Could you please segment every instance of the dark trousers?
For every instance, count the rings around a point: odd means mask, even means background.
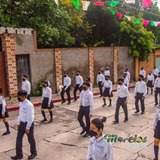
[[[155,93],[155,104],[158,105],[158,97],[157,99],[158,93],[160,97],[160,88],[156,88]]]
[[[145,110],[144,100],[143,97],[143,93],[136,93],[135,102],[136,111],[140,112],[139,111],[139,105],[138,104],[140,99],[141,107],[141,111],[144,112]]]
[[[98,84],[99,89],[100,93],[100,95],[101,97],[103,93],[102,92],[102,87],[103,89],[102,82],[103,81],[99,81]]]
[[[157,75],[154,75],[154,81],[157,77]]]
[[[64,93],[66,92],[69,104],[71,100],[70,95],[70,86],[65,90],[66,86],[65,85],[62,89],[61,93],[61,97],[63,102],[65,101],[64,97]]]
[[[16,142],[16,155],[19,156],[23,156],[22,145],[23,137],[26,132],[25,133],[27,123],[21,122],[19,126],[18,131]],[[30,143],[30,150],[31,154],[33,154],[37,153],[35,140],[34,137],[34,122],[30,128],[30,130],[29,134],[27,134],[29,145]]]
[[[30,102],[30,94],[29,95],[28,93],[27,98]]]
[[[126,121],[127,119],[128,121],[128,110],[126,105],[125,104],[127,98],[126,97],[124,98],[120,98],[120,96],[117,100],[116,107],[115,117],[115,121],[119,122],[119,110],[121,105],[124,111]]]
[[[89,116],[90,110],[89,112],[90,107],[88,106],[85,107],[81,106],[80,107],[78,114],[78,120],[80,124],[81,127],[88,133],[89,133],[90,125],[90,120]],[[86,126],[83,120],[84,115],[85,116],[86,124]]]
[[[76,93],[78,89],[81,93],[82,90],[82,85],[80,88],[79,86],[81,85],[77,84],[76,83],[74,90],[74,100],[77,100]]]

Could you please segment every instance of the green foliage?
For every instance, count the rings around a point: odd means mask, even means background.
[[[154,47],[154,40],[155,38],[152,32],[148,31],[147,30],[143,25],[141,21],[141,24],[136,24],[136,23],[133,19],[133,18],[129,21],[126,19],[123,20],[120,25],[121,29],[120,28],[121,34],[121,39],[120,43],[121,45],[125,45],[129,46],[129,54],[135,57],[137,57],[141,60],[143,61],[148,59],[150,53],[153,51]],[[126,39],[125,40],[125,41],[122,40]]]
[[[101,41],[96,43],[95,42],[94,47],[98,47],[106,45],[105,44],[105,42],[103,41]]]

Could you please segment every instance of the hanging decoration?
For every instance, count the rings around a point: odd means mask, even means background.
[[[87,11],[89,6],[91,2],[89,1],[82,1],[82,6],[84,11]]]
[[[55,0],[55,2],[58,6],[59,3],[58,0]]]
[[[115,9],[114,11],[111,7],[110,10],[113,16],[114,14],[115,16]]]
[[[125,0],[126,3],[134,3],[135,5],[135,0]]]
[[[117,15],[119,20],[122,19],[122,15],[123,17],[122,13],[118,12],[117,11]]]
[[[72,2],[76,9],[79,10],[80,8],[80,0],[72,0]]]
[[[140,19],[136,18],[134,18],[134,21],[137,23],[135,24],[140,24]]]
[[[148,20],[143,20],[143,24],[146,28],[148,26],[149,22]]]
[[[106,3],[101,1],[98,1],[94,2],[94,5],[97,6],[104,6],[104,3]]]
[[[111,8],[112,6],[112,8],[117,6],[120,2],[120,0],[116,1],[112,1],[108,2],[110,6]]]
[[[143,8],[146,8],[150,7],[152,0],[142,0],[142,4]]]

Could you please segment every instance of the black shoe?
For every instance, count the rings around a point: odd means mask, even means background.
[[[53,121],[53,119],[51,119],[47,122],[50,123],[54,122]]]
[[[156,103],[153,105],[157,106],[159,104]]]
[[[124,123],[128,121],[128,119],[126,119],[125,118]]]
[[[142,114],[146,113],[144,112],[144,111],[140,113]]]
[[[83,135],[84,139],[85,137],[89,137],[89,133],[87,132]]]
[[[72,102],[68,102],[67,105],[70,105],[71,103]]]
[[[44,119],[40,122],[42,123],[48,120],[46,119]]]
[[[85,132],[84,128],[80,133],[80,135],[83,135]]]
[[[1,135],[4,136],[10,134],[10,131],[6,131],[6,132]]]
[[[65,101],[62,101],[61,104],[65,103]]]
[[[113,124],[118,124],[120,122],[116,121],[113,121]]]
[[[23,158],[23,156],[19,156],[15,155],[17,156],[12,156],[11,159],[16,160],[24,159]]]
[[[28,155],[28,160],[33,159],[37,156],[37,153],[33,154],[32,153],[29,157]]]
[[[111,103],[109,106],[108,104],[108,107],[112,107]]]
[[[73,102],[77,101],[77,99],[74,99]]]
[[[103,104],[102,107],[105,107],[106,105],[107,104]]]
[[[134,113],[139,113],[139,111],[135,111]]]

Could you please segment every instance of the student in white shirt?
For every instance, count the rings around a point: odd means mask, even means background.
[[[86,77],[86,82],[89,82],[90,84],[89,90],[92,92],[93,90],[92,83],[90,82],[90,78],[88,77]]]
[[[152,72],[152,73],[154,77],[154,81],[158,76],[159,71],[156,66],[154,66],[154,68]]]
[[[54,106],[52,100],[52,90],[48,85],[48,81],[46,81],[48,80],[44,81],[43,85],[42,96],[42,101],[41,112],[43,116],[44,119],[40,122],[44,122],[48,120],[47,119],[45,115],[44,109],[48,109],[48,110],[50,114],[50,119],[48,123],[54,122],[53,121],[53,115],[52,108],[54,108]]]
[[[159,151],[160,137],[160,107],[158,107],[158,110],[157,108],[155,119],[153,128],[154,132],[154,152],[155,156],[154,160],[158,160],[159,159],[158,156]]]
[[[104,105],[103,103],[102,107],[106,106],[106,97],[108,97],[109,101],[109,103],[108,107],[111,107],[112,106],[112,102],[111,97],[113,97],[112,88],[112,82],[109,78],[109,76],[105,76],[105,80],[103,84],[103,99]]]
[[[24,90],[22,90],[18,92],[18,101],[20,102],[19,107],[19,114],[17,122],[18,128],[18,130],[16,142],[16,155],[10,158],[14,160],[23,159],[22,143],[24,134],[26,134],[28,138],[28,141],[30,145],[30,149],[31,155],[27,157],[29,158],[27,159],[34,159],[37,155],[36,144],[34,136],[34,107],[32,103],[26,98],[27,96],[27,92]]]
[[[108,65],[104,71],[104,76],[110,76],[110,71]]]
[[[30,100],[31,86],[30,82],[26,79],[28,78],[27,75],[23,75],[22,80],[22,90],[28,91],[27,92],[27,99]]]
[[[5,100],[2,94],[3,94],[2,88],[0,88],[0,119],[2,119],[4,124],[6,128],[6,132],[1,135],[4,136],[8,134],[10,134],[9,126],[9,122],[8,124],[7,119],[9,116],[7,109]]]
[[[138,74],[143,76],[143,81],[146,77],[146,73],[143,67],[142,66],[139,72],[140,73]]]
[[[70,90],[71,84],[71,79],[68,75],[68,73],[65,73],[64,76],[64,83],[61,93],[62,103],[65,103],[64,94],[66,92],[68,100],[68,101],[67,105],[71,104]]]
[[[74,101],[77,101],[77,98],[76,93],[78,89],[80,92],[82,91],[83,79],[81,75],[80,76],[80,71],[77,71],[76,74],[76,83],[74,89]]]
[[[147,95],[150,87],[151,89],[151,94],[153,94],[153,90],[154,82],[154,77],[151,73],[150,71],[149,74],[148,74],[146,83],[147,85]]]
[[[103,93],[102,87],[103,89],[103,83],[105,79],[104,75],[103,75],[101,70],[99,70],[97,77],[97,82],[99,89],[100,93],[100,97],[102,97]]]
[[[125,71],[127,74],[127,78],[129,81],[130,83],[130,74],[128,70],[128,68],[126,68]]]
[[[155,90],[155,105],[158,105],[158,102],[160,102],[160,71],[157,78],[156,79],[154,84],[154,90]],[[158,95],[159,95],[159,96]],[[158,97],[157,97],[158,96]],[[159,98],[158,98],[159,97]],[[158,100],[159,100],[159,101]],[[160,104],[159,105],[160,105]]]
[[[138,113],[139,111],[139,106],[138,104],[140,99],[141,105],[141,114],[144,114],[145,112],[145,106],[144,102],[146,94],[147,94],[147,90],[146,83],[142,80],[145,78],[141,75],[139,75],[138,82],[137,81],[135,87],[134,91],[135,101],[136,112],[134,113]]]
[[[124,84],[129,90],[129,81],[127,77],[127,72],[124,72],[123,76],[124,80]]]
[[[87,159],[85,160],[114,160],[113,156],[113,152],[111,143],[108,143],[106,139],[104,137],[102,131],[103,133],[104,126],[103,122],[104,122],[102,118],[102,120],[98,118],[96,118],[91,121],[89,134],[91,138],[90,139],[89,143]]]
[[[129,98],[129,93],[128,89],[124,84],[124,78],[120,78],[118,79],[118,83],[119,85],[117,87],[117,96],[118,96],[116,105],[115,120],[114,122],[113,120],[113,124],[118,124],[119,122],[119,112],[120,106],[122,106],[125,116],[124,122],[127,122],[128,120],[128,110],[127,105]]]
[[[84,136],[82,137],[87,137],[89,136],[90,120],[91,116],[92,118],[93,112],[93,93],[89,90],[90,84],[91,83],[85,82],[83,84],[83,90],[80,95],[80,108],[78,114],[78,120],[80,124],[80,125],[82,128],[82,130],[80,134]],[[84,116],[85,118],[86,124],[84,123],[83,118]]]

